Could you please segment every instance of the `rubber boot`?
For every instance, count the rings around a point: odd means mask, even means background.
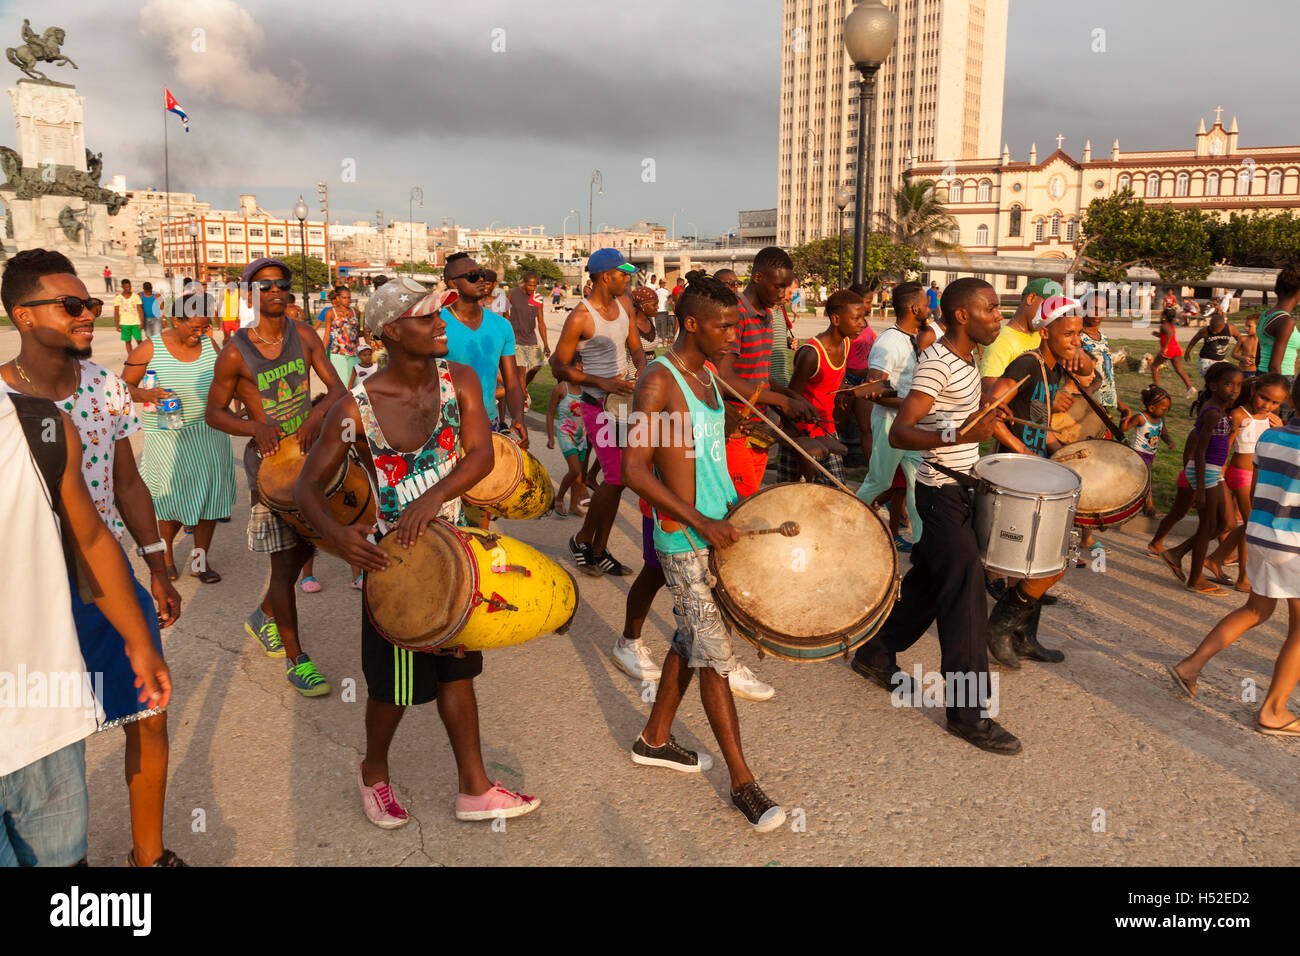
[[[1019,669],[1021,665],[1012,643],[1013,633],[1024,627],[1032,613],[1034,605],[1024,605],[1013,588],[996,603],[988,622],[989,633],[988,648],[993,657],[1005,667],[1012,669]]]
[[[1024,627],[1016,630],[1012,637],[1012,648],[1021,657],[1035,661],[1047,663],[1060,663],[1066,658],[1062,651],[1047,648],[1039,643],[1037,635],[1042,606],[1040,601],[1034,604],[1031,616]]]

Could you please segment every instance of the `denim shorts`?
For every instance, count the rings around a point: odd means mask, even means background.
[[[712,590],[715,580],[708,568],[709,551],[658,553],[666,585],[673,595],[676,626],[672,641],[672,650],[687,660],[691,668],[711,667],[724,677],[739,666],[733,648],[730,630],[718,607]]]
[[[0,867],[36,866],[69,867],[86,857],[89,808],[86,784],[85,745],[83,740],[64,747],[31,764],[0,778]]]

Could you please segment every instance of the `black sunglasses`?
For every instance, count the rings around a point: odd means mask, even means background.
[[[272,290],[273,288],[280,291],[288,291],[292,289],[293,283],[291,279],[287,278],[280,278],[278,279],[269,279],[255,280],[249,284],[252,288],[260,292],[267,292]]]
[[[79,317],[85,309],[89,309],[93,315],[99,316],[104,304],[103,300],[96,298],[83,299],[70,295],[61,297],[27,301],[19,304],[20,307],[32,307],[50,304],[59,304],[70,317]]]
[[[484,274],[482,270],[476,269],[454,277],[451,281],[465,280],[471,283],[477,283],[484,278]]]

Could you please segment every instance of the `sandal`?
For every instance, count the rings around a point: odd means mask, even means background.
[[[1262,734],[1280,736],[1289,736],[1300,737],[1300,718],[1296,718],[1287,724],[1276,728],[1267,727],[1257,722],[1256,725],[1256,730]]]
[[[558,502],[554,505],[552,510],[556,517],[561,518],[566,518],[570,516],[570,513],[564,510]]]
[[[1166,667],[1169,673],[1184,693],[1190,698],[1194,698],[1196,694],[1196,681],[1187,682],[1176,670],[1174,664],[1166,663]]]
[[[324,588],[314,576],[307,576],[302,579],[299,586],[304,593],[318,593]]]
[[[358,574],[352,581],[350,585],[353,589],[363,590],[363,586],[364,572],[362,574]]]
[[[203,584],[212,584],[219,583],[222,579],[221,575],[214,570],[209,568],[201,572],[191,572],[191,576],[198,578]]]
[[[1179,563],[1177,563],[1171,558],[1167,552],[1161,551],[1158,556],[1174,574],[1181,583],[1186,583],[1186,576]]]
[[[1188,589],[1192,590],[1197,593],[1205,595],[1217,596],[1229,593],[1216,584],[1210,582],[1206,582],[1205,586],[1197,587],[1188,584]]]

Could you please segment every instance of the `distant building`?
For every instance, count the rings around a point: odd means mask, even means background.
[[[1116,139],[1109,154],[1094,160],[1090,141],[1085,143],[1080,160],[1063,151],[1064,136],[1057,137],[1058,149],[1039,162],[1036,145],[1031,149],[1028,162],[1012,162],[1009,149],[1004,147],[1001,157],[957,162],[947,169],[941,162],[916,163],[906,172],[910,178],[933,180],[947,211],[959,224],[954,237],[970,254],[1057,259],[1074,259],[1080,222],[1090,202],[1128,188],[1147,202],[1201,209],[1225,216],[1234,211],[1275,211],[1300,207],[1300,146],[1240,148],[1236,118],[1226,130],[1219,115],[1208,132],[1202,118],[1192,149],[1122,152]],[[1019,276],[1004,277],[1005,290],[1016,289]]]
[[[906,155],[925,162],[967,159],[995,153],[1000,143],[1009,0],[884,0],[898,15],[898,40],[876,77],[876,120],[868,133],[873,167],[868,178],[868,208],[879,211],[901,181]],[[858,74],[850,62],[842,40],[842,26],[854,0],[783,0],[779,129],[778,240],[782,247],[837,233],[836,191],[853,187],[857,176]],[[845,228],[851,228],[854,205],[850,202],[843,217]]]
[[[168,213],[168,193],[154,188],[130,190],[125,187],[125,177],[117,175],[107,187],[127,196],[127,204],[120,209],[117,215],[109,217],[110,240],[126,255],[136,255],[142,235],[160,238],[160,228]],[[210,203],[197,200],[194,194],[174,192],[169,195],[171,216],[185,218],[206,214],[210,209]],[[161,262],[161,253],[155,253]]]
[[[771,246],[777,244],[777,220],[778,212],[776,208],[755,210],[741,210],[738,215],[737,245]]]
[[[327,223],[306,221],[304,231],[298,221],[272,217],[258,206],[255,195],[240,196],[240,209],[233,211],[216,210],[205,212],[183,221],[174,220],[161,226],[162,238],[160,260],[175,276],[189,276],[200,279],[220,275],[230,266],[242,266],[258,258],[266,256],[283,258],[302,255],[304,238],[306,254],[325,261],[327,251]],[[192,221],[198,225],[198,236],[191,236],[188,227]]]

